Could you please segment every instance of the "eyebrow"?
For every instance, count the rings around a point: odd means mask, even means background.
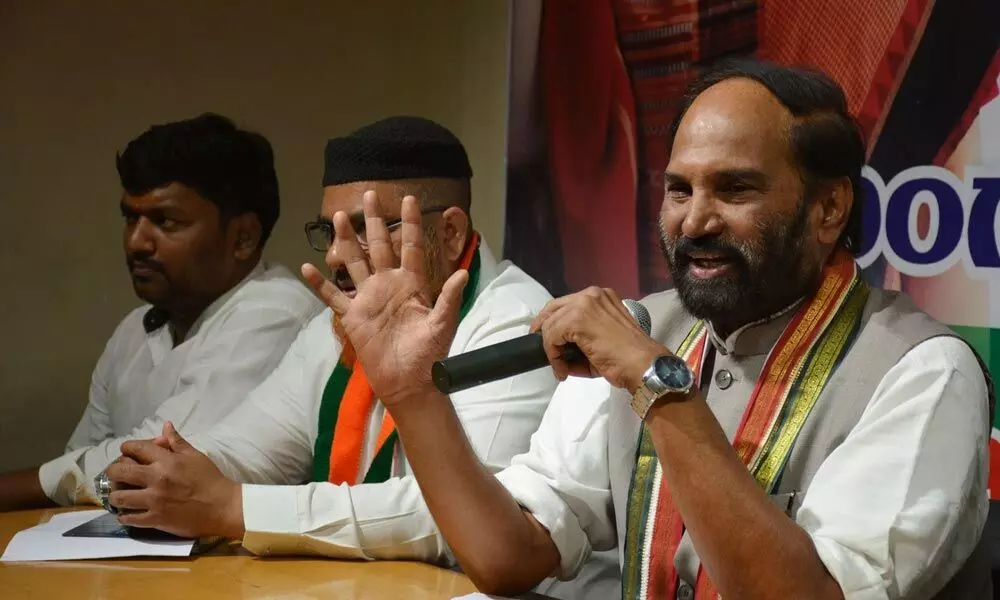
[[[348,217],[350,223],[355,232],[359,233],[366,228],[366,218],[362,209],[349,214]]]
[[[715,181],[724,180],[740,180],[750,182],[761,186],[767,182],[767,176],[759,170],[747,168],[745,169],[737,168],[735,169],[725,169],[711,173],[710,178]],[[664,171],[664,185],[677,184],[684,184],[689,183],[689,179],[675,172]]]
[[[738,180],[751,182],[762,186],[767,180],[767,176],[761,171],[754,169],[725,169],[712,174],[712,179],[719,180]]]
[[[179,210],[183,211],[179,204],[171,199],[166,199],[151,205],[134,206],[120,199],[120,211],[124,213],[145,214],[162,213],[169,210]]]
[[[664,171],[664,184],[666,185],[675,184],[686,183],[689,181],[684,177],[679,174],[668,171]]]
[[[366,227],[366,217],[363,211],[358,211],[350,214],[348,217],[351,224],[357,232]],[[383,216],[382,218],[384,223],[388,226],[398,222],[402,221],[402,216],[398,217],[388,218]]]

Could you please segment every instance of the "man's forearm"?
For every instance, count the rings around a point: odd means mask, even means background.
[[[753,600],[784,598],[843,599],[840,587],[826,571],[809,536],[775,506],[750,475],[703,399],[697,395],[688,400],[658,405],[651,410],[647,420],[672,498],[681,514],[707,572],[723,597]]]
[[[57,506],[54,502],[48,498],[43,489],[39,479],[38,468],[21,471],[0,475],[0,511],[22,510]]]
[[[434,391],[391,407],[406,454],[430,511],[465,572],[482,591],[508,595],[527,591],[551,574],[559,564],[559,555],[547,531],[520,507],[496,478],[485,469],[470,446],[450,399]]]

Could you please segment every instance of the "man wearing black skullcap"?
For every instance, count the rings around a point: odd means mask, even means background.
[[[306,554],[354,558],[410,559],[446,563],[448,552],[411,473],[393,425],[351,352],[331,331],[332,311],[325,311],[303,330],[275,372],[227,419],[207,433],[185,440],[168,424],[159,440],[125,443],[123,453],[134,460],[112,464],[106,472],[116,487],[132,487],[110,493],[110,505],[133,511],[120,517],[124,524],[157,528],[187,536],[220,536],[242,540],[245,547],[258,554]],[[364,252],[386,252],[386,239],[367,239],[362,205],[377,203],[389,231],[388,240],[399,257],[401,245],[400,219],[404,197],[415,196],[424,219],[424,262],[431,276],[426,295],[436,298],[444,281],[461,268],[469,272],[457,329],[449,353],[458,354],[526,334],[533,317],[551,297],[539,284],[508,262],[498,262],[472,225],[469,214],[471,169],[462,144],[445,127],[415,117],[392,117],[328,142],[321,215],[305,227],[310,244],[323,253],[336,285],[350,294],[354,286],[331,241],[351,223]],[[514,455],[526,450],[557,382],[546,369],[450,395],[470,442],[488,469],[501,470]],[[319,273],[309,264],[302,271],[313,282]]]

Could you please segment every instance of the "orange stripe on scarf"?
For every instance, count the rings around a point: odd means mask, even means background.
[[[854,280],[855,264],[853,257],[843,250],[837,249],[824,269],[824,278],[820,288],[797,312],[768,356],[748,403],[733,441],[735,450],[748,469],[762,443],[766,440],[772,420],[781,409],[792,384],[799,374],[796,368],[799,360],[806,356],[816,341],[821,336],[828,321],[836,312]],[[673,559],[685,528],[675,524],[681,520],[679,510],[672,502],[665,477],[661,482],[660,501],[654,518],[656,525],[665,527],[664,535],[673,536],[666,544],[667,555],[654,546],[650,554],[649,571],[649,598],[674,597],[678,581]],[[701,563],[697,576],[694,598],[698,600],[717,600],[721,596]],[[653,595],[653,591],[662,592],[665,596]]]
[[[369,421],[375,402],[374,394],[361,363],[355,357],[353,364],[351,375],[343,394],[340,405],[330,455],[328,482],[338,484],[345,483],[352,485],[358,483],[361,466],[361,457]],[[460,269],[468,270],[479,245],[479,236],[477,232],[473,232],[460,261]],[[386,412],[376,441],[375,454],[379,451],[395,429],[394,422],[390,414]]]

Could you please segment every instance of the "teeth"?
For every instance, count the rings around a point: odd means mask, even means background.
[[[713,267],[722,265],[725,261],[722,259],[693,259],[692,262],[696,265],[700,267]]]

